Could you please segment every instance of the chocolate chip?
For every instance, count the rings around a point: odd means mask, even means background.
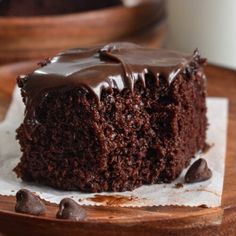
[[[37,196],[26,189],[20,189],[16,194],[16,203],[15,210],[16,212],[28,214],[33,215],[41,215],[45,214],[45,206],[38,196]]]
[[[84,219],[87,215],[85,210],[73,200],[69,198],[66,198],[62,200],[59,205],[59,210],[57,213],[56,217],[60,219],[66,219],[70,220],[77,221]]]
[[[208,167],[206,160],[200,158],[191,165],[185,176],[185,182],[188,183],[192,183],[204,181],[210,179],[212,175],[212,172]]]

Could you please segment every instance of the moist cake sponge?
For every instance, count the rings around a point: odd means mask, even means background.
[[[32,181],[51,186],[58,189],[67,190],[77,190],[87,192],[116,191],[124,191],[131,190],[144,184],[167,183],[175,180],[197,152],[203,148],[205,142],[207,125],[206,110],[206,79],[202,69],[205,62],[196,50],[192,55],[188,56],[175,52],[162,49],[150,49],[129,43],[111,43],[111,44],[89,48],[68,50],[47,61],[41,63],[41,67],[29,75],[19,77],[18,82],[26,108],[24,121],[17,130],[17,135],[22,151],[22,156],[19,163],[15,169],[17,175],[26,181]]]

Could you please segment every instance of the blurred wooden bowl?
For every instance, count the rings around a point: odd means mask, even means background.
[[[36,17],[0,17],[0,63],[47,57],[52,55],[63,49],[84,46],[86,45],[120,40],[135,33],[140,32],[163,19],[164,11],[164,0],[139,0],[138,4],[131,7],[121,6],[92,11],[81,13],[52,16]]]

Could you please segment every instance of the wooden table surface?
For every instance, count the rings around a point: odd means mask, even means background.
[[[48,204],[47,207],[47,214],[43,217],[37,217],[14,213],[15,198],[0,196],[0,232],[6,235],[71,235],[69,236],[78,235],[124,235],[133,235],[137,236],[146,235],[205,235],[209,236],[222,235],[236,235],[236,147],[235,143],[236,137],[236,71],[226,69],[214,66],[209,66],[206,70],[208,78],[208,92],[209,96],[215,96],[226,97],[230,100],[229,115],[229,123],[227,148],[226,169],[222,202],[222,206],[218,208],[184,207],[152,207],[136,208],[102,207],[85,207],[88,213],[88,217],[85,221],[79,222],[73,222],[57,220],[54,218],[58,207]],[[3,118],[11,99],[11,93],[15,83],[15,74],[24,73],[32,67],[32,63],[19,63],[0,67],[0,113]]]

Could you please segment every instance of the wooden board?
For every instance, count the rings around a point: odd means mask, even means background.
[[[119,6],[79,13],[67,14],[63,15],[28,17],[0,17],[0,64],[8,62],[19,61],[31,59],[49,57],[66,48],[80,47],[93,44],[125,40],[130,36],[140,34],[141,39],[143,34],[148,36],[147,29],[162,21],[165,14],[165,9],[164,0],[137,0],[137,4],[131,7]]]
[[[77,235],[113,235],[133,235],[137,236],[144,235],[186,235],[190,236],[197,235],[205,235],[209,236],[214,235],[236,235],[236,147],[235,143],[236,137],[236,72],[217,67],[209,66],[206,71],[208,76],[208,91],[210,96],[219,96],[228,97],[230,101],[229,128],[227,149],[226,170],[223,195],[222,206],[218,208],[191,207],[155,207],[133,208],[122,208],[110,205],[105,207],[85,207],[88,213],[88,217],[85,221],[79,222],[74,222],[58,220],[55,217],[57,206],[51,204],[47,204],[47,214],[43,217],[37,217],[14,213],[15,197],[0,196],[0,232],[7,235],[68,235],[72,236]],[[34,62],[26,62],[24,63],[12,64],[0,67],[0,110],[2,119],[11,99],[11,95],[15,82],[15,78],[17,74],[25,73],[37,64]]]

